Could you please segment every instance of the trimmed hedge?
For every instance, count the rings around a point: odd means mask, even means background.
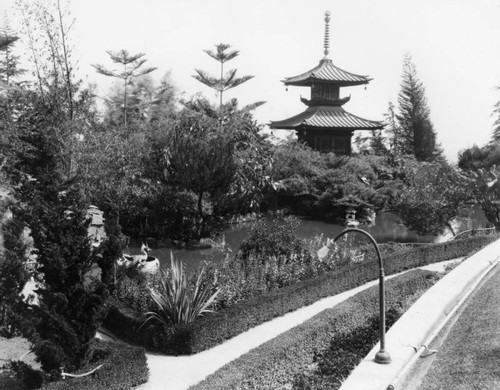
[[[104,325],[120,337],[150,349],[173,355],[194,354],[211,348],[251,328],[304,306],[311,304],[322,298],[334,295],[359,286],[378,277],[378,267],[370,260],[346,266],[312,279],[299,282],[293,285],[284,287],[253,299],[236,304],[214,313],[210,313],[197,319],[193,324],[168,328],[153,321],[139,331],[138,330],[145,319],[115,302],[110,309]],[[385,273],[389,275],[424,265],[469,255],[495,240],[499,236],[480,236],[472,238],[419,247],[385,256],[384,261]]]
[[[147,382],[149,377],[149,371],[144,349],[139,347],[135,347],[96,340],[93,342],[91,355],[89,363],[77,373],[82,373],[87,372],[99,365],[104,364],[98,371],[92,375],[81,378],[68,378],[55,382],[48,383],[42,387],[42,390],[120,390],[131,389],[139,385]]]
[[[304,323],[261,345],[223,367],[198,384],[190,388],[190,390],[222,389],[290,389],[294,383],[300,389],[301,376],[305,372],[311,371],[311,367],[315,362],[315,358],[326,352],[333,341],[338,345],[340,340],[351,341],[353,333],[372,326],[373,318],[378,314],[378,285],[356,295],[333,308],[325,310]],[[407,308],[423,292],[435,283],[437,273],[421,270],[415,270],[386,282],[386,308],[388,312],[401,311],[404,304]],[[339,359],[340,370],[346,376],[359,361],[351,355],[349,359]]]

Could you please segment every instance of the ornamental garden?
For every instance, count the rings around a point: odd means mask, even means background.
[[[495,163],[500,162],[497,141],[462,151],[457,166],[446,161],[429,115],[424,88],[411,57],[405,57],[398,101],[380,121],[365,119],[342,108],[349,100],[340,89],[367,84],[372,79],[340,69],[330,59],[329,33],[330,13],[325,14],[324,50],[317,65],[299,75],[283,79],[286,86],[310,88],[310,99],[302,99],[306,110],[292,117],[271,122],[270,129],[290,131],[291,136],[278,142],[264,133],[264,125],[256,121],[253,114],[265,102],[257,101],[242,108],[236,99],[225,99],[225,92],[253,79],[223,68],[240,53],[225,43],[205,51],[221,69],[221,77],[193,67],[194,78],[219,94],[216,104],[201,95],[183,99],[168,76],[157,82],[144,54],[125,50],[109,51],[109,64],[94,64],[97,74],[117,80],[103,107],[92,91],[76,78],[68,31],[59,5],[23,4],[25,31],[12,31],[5,25],[0,41],[1,196],[0,201],[0,341],[17,337],[28,340],[36,365],[20,360],[1,362],[3,373],[15,373],[27,388],[62,389],[129,389],[149,381],[145,350],[171,355],[190,355],[213,348],[251,328],[328,297],[356,288],[378,277],[372,244],[348,235],[334,244],[322,236],[304,240],[296,233],[302,217],[344,225],[347,215],[354,215],[361,228],[383,212],[392,211],[406,227],[420,235],[457,234],[455,221],[478,209],[483,211],[488,235],[469,232],[445,243],[418,245],[389,242],[380,245],[388,276],[431,263],[467,256],[493,240],[500,225],[500,190]],[[277,383],[288,388],[336,388],[377,341],[376,291],[367,290],[232,362],[194,388],[273,388]],[[190,248],[217,244],[229,222],[252,219],[252,228],[237,248],[224,247],[221,261],[201,260],[199,268],[188,271],[178,258],[158,259],[149,252],[155,247]],[[387,322],[389,327],[427,289],[443,275],[415,269],[388,283]],[[26,76],[14,51],[20,38],[35,33],[41,38],[30,46],[34,77]],[[126,344],[96,340],[96,333],[109,331]],[[140,255],[127,253],[130,246],[142,246]],[[338,354],[347,350],[349,359]]]

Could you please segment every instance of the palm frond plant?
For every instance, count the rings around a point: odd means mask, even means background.
[[[168,271],[164,271],[157,287],[149,289],[153,301],[156,306],[156,310],[146,313],[147,318],[141,326],[141,327],[152,320],[156,320],[166,325],[188,324],[192,322],[199,316],[205,313],[213,311],[209,308],[214,304],[219,291],[218,287],[213,293],[213,287],[202,283],[204,268],[200,271],[194,286],[190,286],[182,262],[175,260],[171,252],[171,269]]]

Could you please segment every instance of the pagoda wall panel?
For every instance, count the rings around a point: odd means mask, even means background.
[[[329,129],[306,129],[298,130],[297,133],[298,140],[305,143],[313,149],[325,153],[332,152],[338,155],[350,155],[352,151],[351,144],[351,139],[354,131],[343,129],[331,128]]]

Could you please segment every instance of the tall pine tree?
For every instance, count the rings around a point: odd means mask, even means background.
[[[414,155],[417,160],[422,161],[434,161],[443,158],[441,149],[436,139],[436,133],[430,118],[430,112],[425,95],[425,89],[422,83],[418,78],[415,66],[412,61],[411,56],[406,55],[404,59],[401,87],[398,97],[399,112],[396,116],[400,129],[400,146],[402,154]]]

